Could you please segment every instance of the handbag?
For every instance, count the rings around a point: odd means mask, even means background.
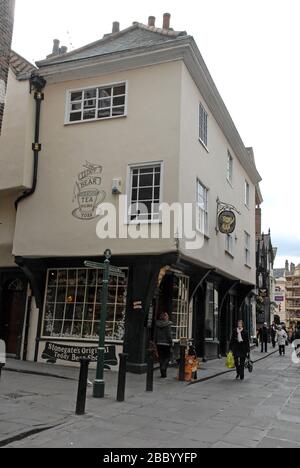
[[[249,354],[246,359],[245,364],[245,368],[248,369],[249,373],[252,373],[254,368],[254,364],[252,360],[251,359],[250,354]]]

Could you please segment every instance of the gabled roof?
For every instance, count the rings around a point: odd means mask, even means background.
[[[16,75],[17,75],[21,73],[30,73],[35,70],[36,70],[36,67],[29,62],[24,58],[23,57],[12,50],[11,52],[10,63],[10,67],[15,74]]]
[[[114,53],[136,49],[142,47],[149,47],[166,42],[174,41],[183,36],[187,36],[186,31],[179,31],[167,30],[149,26],[139,23],[134,23],[131,27],[119,32],[105,36],[104,38],[100,40],[68,53],[63,54],[50,57],[48,59],[37,62],[37,66],[40,67],[47,66],[53,64],[58,64],[91,58]]]

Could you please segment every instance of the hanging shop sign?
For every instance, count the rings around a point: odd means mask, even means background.
[[[46,342],[44,350],[42,354],[42,359],[45,360],[49,363],[54,364],[58,361],[65,361],[73,363],[79,363],[82,358],[88,358],[92,362],[97,362],[98,347],[86,347],[67,345],[58,344],[56,343]],[[106,345],[105,348],[105,364],[108,366],[118,366],[118,361],[116,355],[116,346],[112,345]]]
[[[222,202],[218,197],[217,200],[217,215],[216,228],[216,232],[228,235],[233,233],[236,229],[237,219],[236,214],[241,215],[241,214],[233,205],[226,203]]]
[[[235,231],[236,225],[236,216],[234,212],[232,211],[224,210],[219,214],[218,221],[218,227],[219,231],[223,234],[227,234],[227,235],[231,234]]]

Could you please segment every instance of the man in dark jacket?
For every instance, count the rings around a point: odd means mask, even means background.
[[[268,351],[269,333],[268,324],[266,323],[265,322],[263,326],[259,331],[258,336],[260,340],[261,346],[261,351],[263,354],[263,352],[267,353]]]
[[[161,378],[167,378],[167,371],[170,360],[171,354],[171,350],[173,342],[172,339],[172,328],[171,330],[172,323],[169,319],[169,315],[166,313],[162,313],[156,323],[155,336],[155,341],[157,348],[159,359],[160,364]]]
[[[232,352],[234,356],[237,373],[237,379],[244,380],[245,362],[247,357],[250,353],[250,341],[248,332],[245,330],[243,321],[239,321],[238,326],[233,332],[229,348],[231,352]]]

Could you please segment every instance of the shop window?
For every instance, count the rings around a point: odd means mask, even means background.
[[[206,340],[211,341],[217,340],[219,336],[219,321],[218,298],[218,291],[214,287],[213,283],[207,283],[206,304],[206,309],[205,332],[205,336]]]
[[[103,278],[103,274],[101,270],[82,269],[70,269],[58,270],[48,270],[43,322],[43,330],[42,334],[44,338],[89,340],[98,340],[101,311],[101,295]],[[107,341],[122,342],[124,338],[127,289],[127,279],[116,278],[112,277],[109,282],[108,313],[106,327],[106,337]],[[124,269],[127,274],[128,270]]]
[[[189,291],[189,278],[185,276],[178,274],[174,274],[173,291],[173,307],[172,316],[171,320],[173,324],[172,329],[172,335],[174,340],[188,339],[189,333]]]

